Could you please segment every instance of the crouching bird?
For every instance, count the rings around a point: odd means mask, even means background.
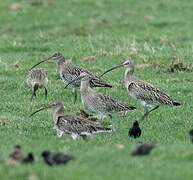
[[[47,106],[41,108],[36,111],[30,115],[30,117],[37,113],[38,112],[46,109],[50,109],[53,115],[54,127],[54,129],[56,129],[58,137],[62,137],[63,134],[70,135],[75,141],[75,139],[79,139],[82,136],[90,136],[101,133],[111,132],[112,130],[109,128],[104,127],[103,125],[98,122],[94,122],[89,120],[88,118],[84,118],[80,116],[67,114],[64,113],[64,107],[62,102],[54,102]]]

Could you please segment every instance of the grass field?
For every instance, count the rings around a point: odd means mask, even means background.
[[[109,180],[116,179],[166,179],[192,179],[193,155],[193,146],[190,142],[188,134],[189,129],[193,126],[192,119],[193,114],[192,109],[193,95],[192,97],[193,72],[179,72],[169,73],[167,69],[173,60],[187,64],[192,62],[193,56],[193,10],[193,1],[169,0],[158,1],[152,0],[143,1],[129,0],[48,0],[42,5],[30,5],[27,1],[17,0],[0,1],[0,93],[1,97],[0,106],[0,159],[6,159],[15,144],[20,144],[25,152],[32,151],[36,156],[36,163],[31,165],[11,167],[0,164],[0,180],[7,180],[11,179],[18,180],[40,180],[44,179],[48,180],[65,179],[80,180],[101,179]],[[58,138],[52,128],[53,124],[51,114],[42,112],[29,119],[31,90],[25,83],[27,70],[35,63],[50,55],[56,51],[64,52],[65,57],[70,59],[77,64],[99,74],[110,67],[123,61],[129,56],[135,61],[136,67],[135,74],[141,78],[148,81],[165,90],[184,105],[179,108],[162,107],[150,115],[148,121],[141,122],[142,136],[138,139],[132,139],[127,137],[128,129],[141,114],[143,110],[140,104],[129,97],[121,82],[124,72],[122,68],[104,77],[114,85],[114,89],[97,89],[98,91],[107,93],[118,99],[123,100],[137,107],[137,111],[126,117],[122,118],[115,114],[113,120],[117,128],[116,132],[106,135],[102,135],[88,141],[74,141],[68,137]],[[39,91],[31,109],[35,110],[44,104],[58,100],[63,100],[67,112],[78,112],[82,106],[79,95],[78,104],[73,104],[73,97],[70,91],[63,88],[63,83],[56,78],[56,67],[54,63],[41,64],[48,72],[50,81],[48,87],[48,98],[45,102],[43,91]],[[61,151],[74,155],[76,159],[65,166],[51,168],[45,165],[41,157],[41,153],[45,148],[54,151]],[[139,142],[156,142],[157,146],[148,157],[133,157],[129,154],[132,148]]]

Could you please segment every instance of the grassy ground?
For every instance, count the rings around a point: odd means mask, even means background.
[[[1,100],[0,105],[0,139],[1,143],[0,154],[0,159],[6,159],[14,144],[20,144],[24,151],[33,151],[36,156],[36,163],[32,165],[12,167],[0,165],[0,179],[29,179],[33,180],[42,179],[52,180],[57,179],[97,179],[161,179],[192,179],[193,153],[193,147],[189,140],[188,131],[192,126],[192,104],[193,100],[192,93],[192,72],[179,72],[171,73],[167,72],[167,68],[173,60],[179,61],[187,64],[192,62],[193,44],[193,20],[192,1],[184,0],[143,1],[129,0],[99,0],[95,1],[87,0],[45,0],[43,5],[29,5],[29,1],[15,0],[0,1],[0,87]],[[122,68],[104,77],[114,84],[114,89],[98,89],[98,91],[105,92],[121,100],[125,100],[129,103],[138,107],[137,111],[125,118],[114,115],[114,121],[118,130],[112,134],[99,136],[88,141],[73,141],[65,136],[61,139],[57,138],[52,128],[53,124],[51,115],[46,112],[41,112],[32,118],[28,117],[30,110],[30,91],[25,82],[27,70],[35,63],[56,51],[62,51],[66,57],[71,59],[75,63],[99,74],[108,68],[123,61],[126,57],[132,57],[137,65],[136,75],[164,89],[177,99],[183,103],[183,107],[174,109],[166,107],[162,107],[150,116],[148,121],[140,123],[143,130],[142,138],[136,140],[128,138],[127,133],[129,127],[142,111],[140,104],[128,97],[126,91],[121,83],[123,72]],[[46,102],[42,91],[38,91],[38,98],[33,104],[33,111],[43,104],[57,100],[62,100],[66,107],[66,111],[77,112],[81,106],[80,97],[78,103],[74,105],[70,91],[64,89],[61,81],[56,78],[55,64],[48,63],[41,66],[47,69],[50,81],[48,88],[50,93]],[[44,164],[40,155],[44,149],[69,153],[74,155],[76,159],[65,166],[50,168]],[[131,157],[129,152],[139,141],[146,142],[157,142],[157,146],[150,156],[144,157]]]

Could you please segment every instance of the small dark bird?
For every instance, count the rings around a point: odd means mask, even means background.
[[[57,153],[53,153],[47,150],[46,150],[42,152],[42,156],[44,160],[45,163],[50,166],[58,165],[62,165],[67,163],[69,161],[75,158],[73,156],[64,154],[59,152]]]
[[[23,158],[21,162],[25,164],[29,163],[33,163],[34,161],[34,157],[33,152],[32,154],[31,152],[27,154],[27,156]]]
[[[148,155],[155,146],[155,144],[151,143],[143,143],[145,144],[140,144],[135,147],[131,153],[131,155],[135,156],[138,155]]]
[[[190,139],[193,144],[193,129],[189,131]]]
[[[136,138],[141,136],[141,129],[140,129],[138,121],[136,121],[132,124],[134,125],[129,129],[128,135],[131,137],[134,136],[132,137]]]

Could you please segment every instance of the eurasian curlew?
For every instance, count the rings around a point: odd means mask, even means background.
[[[90,81],[94,78],[85,72],[84,72],[80,74],[81,75],[70,82],[70,83],[66,85],[66,87],[72,83],[81,80],[81,84],[80,88],[81,96],[82,103],[85,109],[92,113],[94,113],[98,115],[101,120],[103,120],[104,116],[109,115],[112,119],[112,115],[110,115],[114,112],[125,111],[132,111],[136,108],[132,106],[129,106],[128,104],[115,100],[111,97],[102,93],[98,93],[94,91],[95,90],[90,87]]]
[[[83,118],[79,116],[73,115],[68,115],[64,113],[64,108],[63,103],[59,102],[56,102],[42,108],[41,108],[30,115],[31,116],[38,112],[43,110],[45,109],[49,109],[52,111],[53,115],[54,125],[54,129],[56,129],[58,137],[62,137],[63,133],[64,134],[72,135],[70,136],[74,139],[78,139],[82,136],[91,136],[95,134],[109,132],[113,131],[109,128],[106,128],[101,125],[100,123],[91,121],[87,118]]]
[[[113,70],[118,68],[123,67],[127,70],[125,70],[124,82],[129,95],[139,100],[142,104],[144,106],[145,112],[142,117],[141,119],[143,119],[151,112],[157,109],[161,105],[165,105],[173,107],[174,106],[179,106],[181,105],[179,102],[175,101],[167,94],[159,89],[155,87],[149,83],[139,79],[133,75],[134,71],[134,65],[132,61],[131,60],[127,60],[127,61],[104,72],[100,77],[101,77],[105,74]]]
[[[89,74],[94,77],[93,78],[91,82],[90,80],[90,86],[93,87],[109,87],[111,88],[112,86],[104,81],[99,79],[99,78],[95,76],[90,72],[87,70],[77,66],[77,65],[72,64],[70,61],[66,60],[62,53],[58,52],[56,52],[51,56],[44,60],[34,65],[31,69],[32,69],[38,65],[51,59],[56,63],[58,72],[60,76],[64,83],[68,83],[73,80],[73,79],[77,77],[83,72],[85,72]],[[79,88],[80,86],[80,81],[77,81],[73,83],[69,86],[71,87],[75,97],[74,102],[76,102],[77,98],[77,93],[76,88]]]
[[[45,90],[45,98],[47,98],[47,88],[46,88],[48,81],[47,74],[41,69],[34,69],[30,70],[27,76],[27,83],[30,87],[31,85],[32,91],[31,101],[32,99],[33,101],[34,95],[36,98],[36,92],[38,89],[39,88],[44,88]]]

